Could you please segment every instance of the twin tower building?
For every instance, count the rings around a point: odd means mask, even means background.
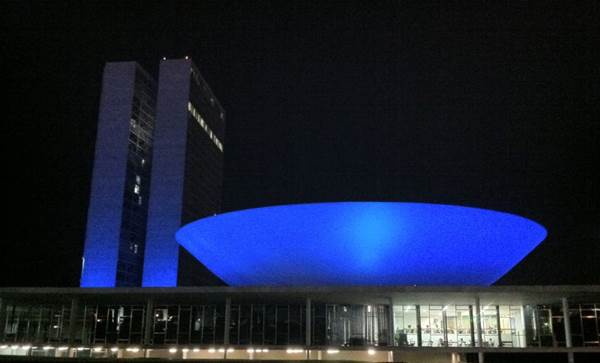
[[[225,113],[222,107],[192,61],[186,59],[162,60],[159,69],[158,82],[135,62],[108,62],[104,69],[90,200],[80,283],[82,287],[157,287],[218,285],[223,283],[175,241],[175,232],[184,224],[219,212],[221,207],[224,141],[225,131]]]

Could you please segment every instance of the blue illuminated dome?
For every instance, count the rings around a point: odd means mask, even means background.
[[[231,286],[261,285],[266,286],[371,285],[489,285],[506,273],[538,245],[547,235],[545,228],[526,218],[502,212],[458,206],[412,203],[364,202],[340,202],[278,206],[238,211],[198,220],[183,227],[176,234],[177,241],[209,269]]]

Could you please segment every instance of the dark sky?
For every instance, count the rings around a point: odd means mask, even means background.
[[[224,195],[224,210],[229,210],[284,203],[353,200],[435,202],[481,207],[519,214],[544,224],[550,233],[548,239],[500,282],[525,284],[600,283],[600,186],[597,174],[600,152],[600,3],[591,0],[576,7],[520,2],[474,2],[476,7],[450,7],[445,1],[435,2],[223,2],[31,2],[18,1],[0,4],[1,79],[4,105],[2,151],[5,223],[1,234],[0,285],[77,286],[89,194],[103,62],[135,59],[154,74],[160,58],[191,56],[227,111]]]

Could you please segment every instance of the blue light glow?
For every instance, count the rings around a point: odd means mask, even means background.
[[[490,285],[507,272],[545,239],[547,232],[541,225],[520,216],[489,210],[457,206],[413,203],[359,202],[340,202],[267,207],[233,212],[199,220],[183,227],[176,233],[176,240],[209,269],[231,286],[261,285],[266,286],[375,285]]]

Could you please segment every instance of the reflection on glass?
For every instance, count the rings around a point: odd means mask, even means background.
[[[498,334],[498,321],[497,310],[495,305],[481,306],[481,317],[483,345],[485,347],[499,347]]]
[[[416,309],[415,305],[396,305],[393,307],[394,315],[394,326],[395,330],[394,335],[394,345],[399,346],[416,346],[418,341],[417,336],[417,328]]]
[[[517,306],[501,305],[499,306],[501,330],[501,338],[502,340],[500,345],[504,347],[526,347],[523,313],[523,309],[522,306]]]
[[[446,309],[447,331],[448,346],[467,347],[472,345],[471,332],[471,326],[469,306],[467,305],[450,305]]]
[[[388,305],[340,305],[328,304],[326,316],[327,318],[327,338],[328,344],[345,346],[388,345]]]
[[[444,338],[445,336],[445,325],[443,319],[443,306],[439,305],[421,305],[421,309],[420,314],[421,318],[422,338],[422,345],[428,347],[442,347],[448,345]]]

